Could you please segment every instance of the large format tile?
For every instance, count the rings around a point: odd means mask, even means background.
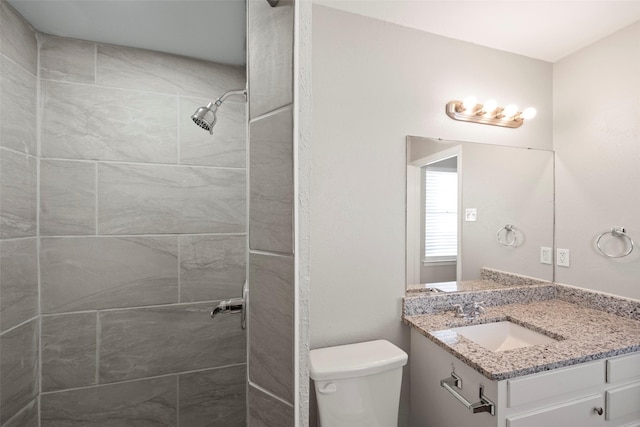
[[[286,108],[250,124],[250,229],[250,249],[288,253],[293,253],[293,197],[294,193],[293,182],[293,125],[291,108]]]
[[[112,382],[130,379],[243,363],[246,358],[245,348],[246,342],[245,333],[240,329],[240,315],[221,315],[212,320],[209,315],[211,308],[211,304],[192,304],[138,309],[101,312],[99,317],[101,342],[99,359],[100,363],[100,382]]]
[[[203,98],[190,98],[180,97],[180,163],[184,164],[244,168],[246,164],[246,103],[230,97],[216,112],[217,121],[212,134],[199,127],[192,121],[191,116],[199,107],[207,105],[210,100]]]
[[[0,144],[5,147],[28,154],[37,155],[37,78],[0,54],[0,111],[2,111],[2,120],[0,120]]]
[[[42,86],[42,157],[169,163],[177,163],[177,97],[159,94],[147,93],[85,85],[43,81]]]
[[[27,320],[32,318],[38,314],[38,275],[37,238],[28,238],[27,239],[9,240],[0,241],[0,331],[5,331]]]
[[[95,83],[96,44],[91,42],[75,39],[56,37],[43,34],[40,34],[40,78],[83,83]]]
[[[180,298],[183,302],[227,299],[233,297],[241,296],[242,288],[246,274],[246,235],[197,235],[195,236],[180,236]]]
[[[41,396],[41,427],[47,427],[166,427],[175,427],[177,422],[176,408],[177,392],[175,375],[167,377],[144,380],[54,393],[46,393]]]
[[[96,334],[97,314],[93,312],[48,316],[43,316],[41,320],[41,335],[42,391],[44,392],[92,385],[96,384],[96,363],[97,339]]]
[[[242,365],[179,375],[179,425],[194,427],[246,427],[246,366]]]
[[[96,164],[88,162],[47,160],[40,160],[40,235],[72,235],[95,234],[96,228]]]
[[[178,268],[177,237],[169,236],[158,237],[87,237],[41,238],[41,308],[43,313],[50,313],[137,306],[177,302],[178,294]]]
[[[0,3],[0,38],[2,42],[0,44],[0,52],[15,61],[33,75],[37,75],[37,63],[38,51],[35,33],[28,23],[3,0]]]
[[[0,148],[0,238],[36,236],[37,203],[37,163],[35,157],[12,152]]]
[[[249,410],[249,421],[248,426],[253,427],[294,427],[294,412],[293,407],[283,402],[272,397],[249,384],[248,400]]]
[[[248,33],[250,105],[250,118],[253,119],[268,112],[292,103],[293,99],[293,14],[293,1],[281,1],[277,7],[272,7],[265,0],[249,0],[248,5]]]
[[[39,423],[38,400],[36,399],[32,400],[32,401],[10,420],[5,424],[1,427],[39,427]]]
[[[294,375],[293,344],[294,326],[293,322],[294,306],[294,257],[273,256],[251,253],[250,260],[249,341],[249,378],[254,383],[289,402],[293,402]]]
[[[38,324],[36,318],[0,336],[0,347],[2,351],[0,355],[0,394],[0,424],[4,423],[14,416],[33,400],[38,394]]]
[[[98,84],[113,87],[155,91],[168,93],[193,95],[194,96],[217,98],[224,92],[231,89],[241,89],[245,87],[245,71],[244,67],[226,65],[147,50],[111,45],[98,45],[97,61],[98,79]]]
[[[212,233],[245,232],[245,183],[246,179],[244,170],[234,170],[210,168],[152,165],[99,164],[99,204],[98,209],[99,232],[103,234],[193,233]]]

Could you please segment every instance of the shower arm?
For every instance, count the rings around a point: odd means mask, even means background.
[[[247,97],[247,90],[245,89],[239,89],[237,90],[230,90],[226,92],[221,96],[214,101],[210,102],[208,106],[208,108],[212,107],[214,105],[218,107],[229,97],[232,96],[243,96],[245,101],[246,101]]]

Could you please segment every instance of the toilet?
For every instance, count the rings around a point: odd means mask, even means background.
[[[320,427],[397,427],[399,402],[403,367],[407,362],[408,356],[404,351],[384,339],[365,342],[310,350],[310,376],[314,381],[317,398]]]

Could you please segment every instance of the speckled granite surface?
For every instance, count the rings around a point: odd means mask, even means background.
[[[404,315],[403,321],[440,346],[491,380],[501,380],[544,371],[617,355],[640,351],[640,321],[565,301],[556,298],[530,302],[525,304],[512,304],[493,306],[485,305],[486,311],[479,319],[471,321],[454,317],[450,311],[424,315]],[[499,352],[492,352],[450,330],[450,328],[481,323],[509,320],[561,340],[556,342]],[[557,284],[542,288],[555,288]]]
[[[545,285],[536,285],[512,287],[501,286],[487,289],[450,293],[429,293],[411,294],[403,299],[403,314],[409,316],[436,313],[450,309],[453,304],[469,305],[473,303],[482,301],[485,307],[544,300],[555,298],[557,293],[556,286],[549,284]]]

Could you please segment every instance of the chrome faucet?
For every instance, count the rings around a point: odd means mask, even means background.
[[[474,302],[472,307],[467,314],[461,304],[453,304],[451,310],[454,311],[454,316],[467,319],[476,319],[486,312],[484,306],[483,308],[484,301],[479,302]]]

